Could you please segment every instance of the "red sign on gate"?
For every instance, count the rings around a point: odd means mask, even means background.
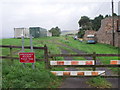
[[[19,54],[19,58],[21,63],[35,63],[35,56],[34,52],[20,52]]]

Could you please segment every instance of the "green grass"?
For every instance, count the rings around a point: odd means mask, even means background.
[[[110,83],[103,78],[99,77],[95,77],[90,79],[86,82],[86,83],[94,87],[99,88],[111,88],[112,87],[111,83]]]
[[[52,70],[64,70],[64,68],[56,68],[58,67],[53,68],[50,70],[45,69],[45,63],[43,62],[38,62],[38,60],[35,64],[35,69],[33,70],[30,63],[25,65],[25,67],[24,69],[21,63],[19,63],[19,60],[14,60],[13,62],[8,59],[3,59],[2,68],[2,87],[5,88],[56,88],[61,85],[62,79],[62,78],[55,76],[49,72]],[[48,49],[48,51],[52,54],[57,54],[61,53],[61,51],[58,47],[57,45],[52,43],[56,38],[54,37],[50,37],[46,38],[37,38],[33,39],[33,46],[44,47],[45,43],[47,45]],[[3,39],[2,41],[2,45],[12,45],[21,46],[21,39]],[[42,50],[37,50],[39,49],[35,50],[34,50],[36,58],[43,59],[44,57],[44,51]],[[10,55],[10,51],[9,48],[2,48],[2,52],[1,55],[8,56]],[[13,49],[13,55],[14,57],[18,57],[18,52],[22,51],[20,50],[22,49]],[[25,46],[29,46],[29,39],[25,39]],[[58,60],[64,59],[61,57],[57,57],[57,61]],[[25,52],[30,52],[30,49],[25,49]]]
[[[31,64],[26,64],[26,68],[23,68],[21,63],[19,63],[19,60],[15,60],[12,62],[9,60],[5,60],[4,58],[2,65],[3,72],[2,81],[3,88],[54,88],[58,87],[61,83],[62,82],[62,78],[54,76],[49,72],[51,71],[44,68],[45,66],[44,62],[36,62],[35,65],[36,68],[34,70],[31,68]],[[100,54],[104,53],[105,54],[117,54],[118,52],[118,48],[113,47],[109,45],[102,44],[96,43],[98,44],[86,44],[85,42],[81,43],[80,42],[69,37],[68,36],[68,40],[65,39],[65,37],[47,37],[43,38],[34,38],[33,41],[33,46],[43,47],[46,44],[51,55],[52,54],[60,54],[61,52],[61,48],[68,51],[71,54],[76,54],[76,53],[72,51],[70,47],[80,50],[85,51],[83,52],[91,53],[95,52]],[[99,83],[98,82],[99,80],[104,83],[103,87],[111,87],[111,85],[106,81],[102,78],[92,78],[88,83],[96,87],[98,87]],[[2,45],[14,45],[21,46],[21,39],[3,39],[2,41]],[[107,64],[111,63],[110,62],[110,60],[114,60],[119,58],[117,57],[99,57],[102,63]],[[36,57],[36,58],[43,59],[44,57],[44,51],[42,50],[34,50]],[[9,48],[2,48],[2,52],[1,55],[8,56],[9,56]],[[50,70],[61,71],[65,70],[64,69],[64,67],[54,67]],[[18,57],[18,50],[20,53],[21,49],[13,49],[14,54],[13,55],[14,57]],[[73,57],[74,60],[85,60],[84,57]],[[29,39],[25,39],[25,46],[29,46]],[[62,57],[57,57],[52,60],[64,60],[64,58]],[[67,45],[69,47],[66,47],[56,44],[59,43]],[[112,69],[113,71],[118,72],[118,68]],[[25,52],[29,52],[30,51],[29,49],[25,49]],[[85,68],[78,68],[81,70],[85,70]],[[101,83],[100,88],[102,85]],[[53,59],[48,59],[51,60]],[[95,83],[96,82],[98,83]]]
[[[0,88],[2,88],[2,59],[0,59]]]
[[[62,39],[61,41],[69,46],[76,48],[85,52],[90,53],[96,52],[96,53],[100,54],[104,53],[105,54],[114,54],[118,53],[118,48],[110,46],[111,45],[101,44],[100,43],[94,44],[87,44],[84,42],[82,42],[82,43],[77,40],[72,39],[74,38],[69,38],[69,43],[65,43]],[[120,50],[120,49],[119,48],[119,50]]]
[[[91,53],[96,52],[98,54],[118,54],[118,51],[120,51],[120,48],[114,47],[110,45],[97,43],[98,44],[87,44],[84,42],[82,42],[82,43],[77,40],[74,40],[74,39],[70,37],[68,38],[69,42],[69,44],[67,41],[67,43],[63,40],[65,40],[64,36],[61,40],[61,42],[73,48],[75,48],[79,50],[83,51],[87,53]],[[110,60],[118,60],[118,57],[96,57],[104,64],[110,64]],[[111,69],[116,73],[118,73],[118,71],[119,73],[118,68],[109,68]]]
[[[16,61],[12,62],[12,65],[11,63],[4,60],[3,63],[2,81],[3,81],[2,84],[3,86],[1,87],[6,88],[55,88],[59,86],[61,81],[62,81],[62,79],[51,74],[50,71],[44,68],[44,62],[38,62],[35,64],[36,68],[34,70],[32,69],[30,63],[29,65],[27,64],[24,69],[22,66],[23,65],[21,65]]]

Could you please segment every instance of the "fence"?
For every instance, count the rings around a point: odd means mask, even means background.
[[[107,57],[107,56],[111,57],[116,56],[120,57],[120,54],[96,54],[96,52],[91,53],[93,54],[59,54],[49,55],[49,58],[56,57],[75,57],[73,56],[78,57],[83,57],[88,56],[92,57],[94,61],[94,65],[72,65],[74,66],[68,65],[63,65],[65,64],[61,65],[54,65],[50,67],[65,67],[63,66],[68,67],[92,67],[93,69],[93,71],[95,71],[97,67],[120,67],[119,63],[118,65],[111,64],[109,65],[97,65],[96,62],[96,57]],[[116,78],[120,77],[120,73],[119,72],[117,76],[102,76],[100,77],[109,78]],[[96,77],[96,75],[94,76],[95,75],[91,76],[86,76],[89,77]],[[86,77],[84,76],[78,76],[81,77]],[[56,73],[54,71],[51,72]],[[74,75],[73,77],[75,77]],[[73,72],[74,72],[74,71],[73,70]],[[63,71],[63,73],[64,73],[64,72]],[[70,73],[71,73],[71,72],[70,71]],[[68,76],[69,76],[69,75],[68,74]],[[99,76],[99,75],[98,74],[98,76]],[[71,76],[70,75],[70,77],[71,77]]]
[[[91,54],[57,54],[49,55],[48,53],[48,49],[46,45],[43,46],[45,47],[33,47],[33,49],[39,49],[44,50],[44,59],[35,59],[38,61],[44,61],[45,63],[46,70],[47,69],[49,69],[53,67],[53,66],[50,66],[50,63],[49,58],[58,57],[80,57],[91,56],[92,57],[94,61],[94,65],[76,65],[72,66],[73,67],[92,67],[93,69],[93,71],[95,71],[97,67],[120,67],[120,65],[96,65],[96,57],[105,57],[110,56],[108,57],[113,56],[111,57],[116,56],[120,57],[120,54],[96,54],[96,52],[94,52]],[[20,58],[14,57],[13,58],[12,52],[12,48],[22,48],[22,46],[14,46],[4,45],[0,45],[0,47],[5,48],[10,48],[10,56],[0,56],[0,58],[11,59],[11,60],[18,59]],[[117,76],[101,76],[104,77],[108,77],[115,78],[113,77],[117,78],[115,77],[120,77],[119,75]],[[23,48],[27,49],[30,49],[30,46],[26,46]],[[65,66],[63,65],[58,65],[54,66],[55,67],[60,67]],[[71,67],[70,65],[65,65],[67,67]]]
[[[0,47],[5,48],[9,48],[10,50],[10,56],[0,56],[0,58],[8,59],[15,60],[13,59],[18,59],[20,58],[14,57],[13,56],[13,50],[11,49],[16,48],[22,48],[22,46],[18,46],[4,45],[0,45]],[[45,47],[33,47],[33,49],[37,49],[44,50],[44,59],[37,59],[36,57],[36,61],[45,61],[45,64],[46,68],[49,68],[48,65],[49,67],[48,62],[48,49],[46,45],[43,46]],[[28,46],[23,47],[26,49],[30,49],[32,47]]]
[[[75,67],[94,67],[94,71],[96,68],[97,67],[119,67],[120,65],[96,65],[96,57],[105,57],[110,56],[108,57],[112,56],[110,57],[117,56],[118,56],[119,58],[120,54],[96,54],[96,52],[93,52],[93,54],[59,54],[49,55],[49,58],[54,57],[75,57],[73,56],[78,57],[91,56],[92,56],[95,63],[95,65],[91,65],[83,66],[76,65]],[[67,66],[67,65],[66,64],[66,66]],[[69,65],[68,66],[69,68]]]

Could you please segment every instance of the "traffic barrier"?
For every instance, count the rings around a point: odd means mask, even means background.
[[[110,64],[116,65],[120,65],[120,60],[112,60],[111,59]]]
[[[100,76],[98,75],[102,76],[105,75],[105,71],[51,71],[51,73],[57,76]]]
[[[50,61],[50,65],[94,65],[94,60],[89,60],[79,61],[75,61],[71,60],[73,61]]]

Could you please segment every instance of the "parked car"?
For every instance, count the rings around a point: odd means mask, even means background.
[[[90,44],[95,44],[97,40],[96,39],[95,35],[87,35],[87,43]]]
[[[90,44],[95,44],[97,42],[94,40],[87,40],[87,43]]]

